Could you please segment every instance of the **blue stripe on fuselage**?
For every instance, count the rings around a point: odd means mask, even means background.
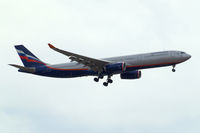
[[[51,77],[64,78],[70,78],[75,77],[88,76],[97,75],[97,72],[95,72],[91,70],[69,70],[71,69],[67,70],[68,69],[64,70],[57,70],[43,66],[45,67],[40,67],[36,68],[36,73],[34,74],[38,75]]]
[[[46,66],[41,66],[43,67],[38,67],[36,68],[36,72],[33,74],[44,76],[50,77],[65,78],[79,77],[84,76],[97,76],[98,74],[98,73],[91,70],[74,70],[76,69],[72,70],[68,69],[64,70],[54,70],[58,68],[53,69]],[[137,70],[140,69],[145,69],[159,67],[161,67],[173,65],[178,63],[169,63],[167,64],[163,64],[149,65],[143,66],[145,65],[137,66],[127,66],[126,72],[131,71]],[[107,75],[107,73],[103,73],[103,75]]]

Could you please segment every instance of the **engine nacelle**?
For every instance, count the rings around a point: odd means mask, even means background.
[[[104,69],[106,73],[112,74],[116,74],[121,73],[126,71],[126,64],[124,63],[117,63],[115,64],[110,64],[106,65]]]
[[[130,71],[132,72],[128,72],[120,74],[121,79],[137,79],[141,78],[142,74],[141,71]]]

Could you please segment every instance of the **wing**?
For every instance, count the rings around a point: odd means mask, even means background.
[[[92,58],[80,55],[66,51],[59,49],[55,47],[51,44],[48,44],[50,48],[58,52],[67,56],[68,56],[71,61],[75,61],[79,63],[89,67],[92,70],[96,72],[102,72],[105,66],[106,65],[110,63],[111,62],[109,62],[102,60]]]

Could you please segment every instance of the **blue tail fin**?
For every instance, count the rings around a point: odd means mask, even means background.
[[[25,67],[36,67],[45,65],[46,64],[41,61],[33,54],[27,49],[22,45],[16,45],[15,47],[17,51],[17,52],[21,59]]]

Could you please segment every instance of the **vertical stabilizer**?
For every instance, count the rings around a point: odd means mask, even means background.
[[[44,63],[33,54],[26,48],[22,45],[16,45],[15,47],[17,51],[17,52],[21,59],[25,67],[36,67],[45,65],[45,63]]]

